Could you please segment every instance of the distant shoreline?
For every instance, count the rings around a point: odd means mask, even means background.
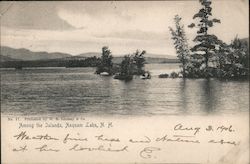
[[[99,57],[94,56],[90,57],[82,58],[68,57],[64,58],[52,59],[31,60],[20,60],[16,59],[12,60],[8,60],[8,58],[1,58],[1,62],[0,68],[12,68],[21,69],[27,67],[67,67],[65,68],[72,67],[97,67],[100,63],[101,58]],[[178,63],[180,63],[178,59],[159,58],[153,57],[146,57],[145,60],[146,60],[146,64],[152,64],[154,63],[159,64]],[[123,57],[113,57],[112,62],[115,64],[120,64],[123,59]],[[3,56],[4,55],[0,56],[3,57]]]
[[[65,69],[70,68],[87,68],[89,67],[94,68],[97,66],[78,66],[74,67],[58,66],[32,66],[26,65],[21,67],[20,69],[16,68],[19,65],[12,66],[14,65],[10,66],[5,66],[4,68],[4,65],[2,65],[0,66],[0,70],[21,70],[26,69],[24,70],[39,69],[62,69],[67,68]],[[159,63],[145,63],[145,65],[152,64],[178,64],[178,62],[163,62]],[[2,61],[1,65],[2,63],[3,63]]]

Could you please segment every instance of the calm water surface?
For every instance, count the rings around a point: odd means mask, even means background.
[[[94,74],[95,68],[58,68],[36,69],[12,70],[1,70],[1,110],[3,114],[9,114],[32,115],[38,114],[63,115],[75,115],[79,114],[90,115],[180,115],[229,114],[244,113],[248,114],[249,110],[249,81],[223,81],[216,79],[161,79],[157,77],[161,73],[170,73],[171,71],[178,70],[178,65],[174,64],[151,64],[146,66],[147,70],[150,70],[153,76],[151,80],[142,80],[136,76],[132,81],[127,82],[116,80],[111,77],[102,77]]]

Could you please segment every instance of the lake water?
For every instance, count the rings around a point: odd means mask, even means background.
[[[230,81],[214,79],[161,79],[157,76],[162,73],[169,73],[180,68],[175,64],[148,64],[145,69],[152,71],[152,79],[148,80],[142,80],[136,76],[132,81],[127,82],[116,80],[111,77],[102,77],[94,74],[95,68],[58,68],[36,69],[12,70],[1,70],[1,111],[3,114],[28,115],[76,115],[80,114],[93,116],[118,115],[128,115],[133,116],[144,115],[204,115],[233,114],[244,113],[248,114],[249,110],[249,81]]]

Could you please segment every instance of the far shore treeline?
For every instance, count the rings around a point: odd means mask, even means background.
[[[38,60],[20,60],[2,61],[1,64],[1,68],[14,68],[19,69],[31,67],[71,67],[95,67],[99,65],[100,63],[100,58],[99,58],[95,56],[93,57],[88,57],[84,59],[56,59]]]

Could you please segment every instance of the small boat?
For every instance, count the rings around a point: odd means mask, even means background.
[[[142,79],[151,79],[151,76],[149,72],[145,72],[144,74],[139,77]]]
[[[101,72],[100,75],[103,76],[108,76],[111,75],[107,72]]]

